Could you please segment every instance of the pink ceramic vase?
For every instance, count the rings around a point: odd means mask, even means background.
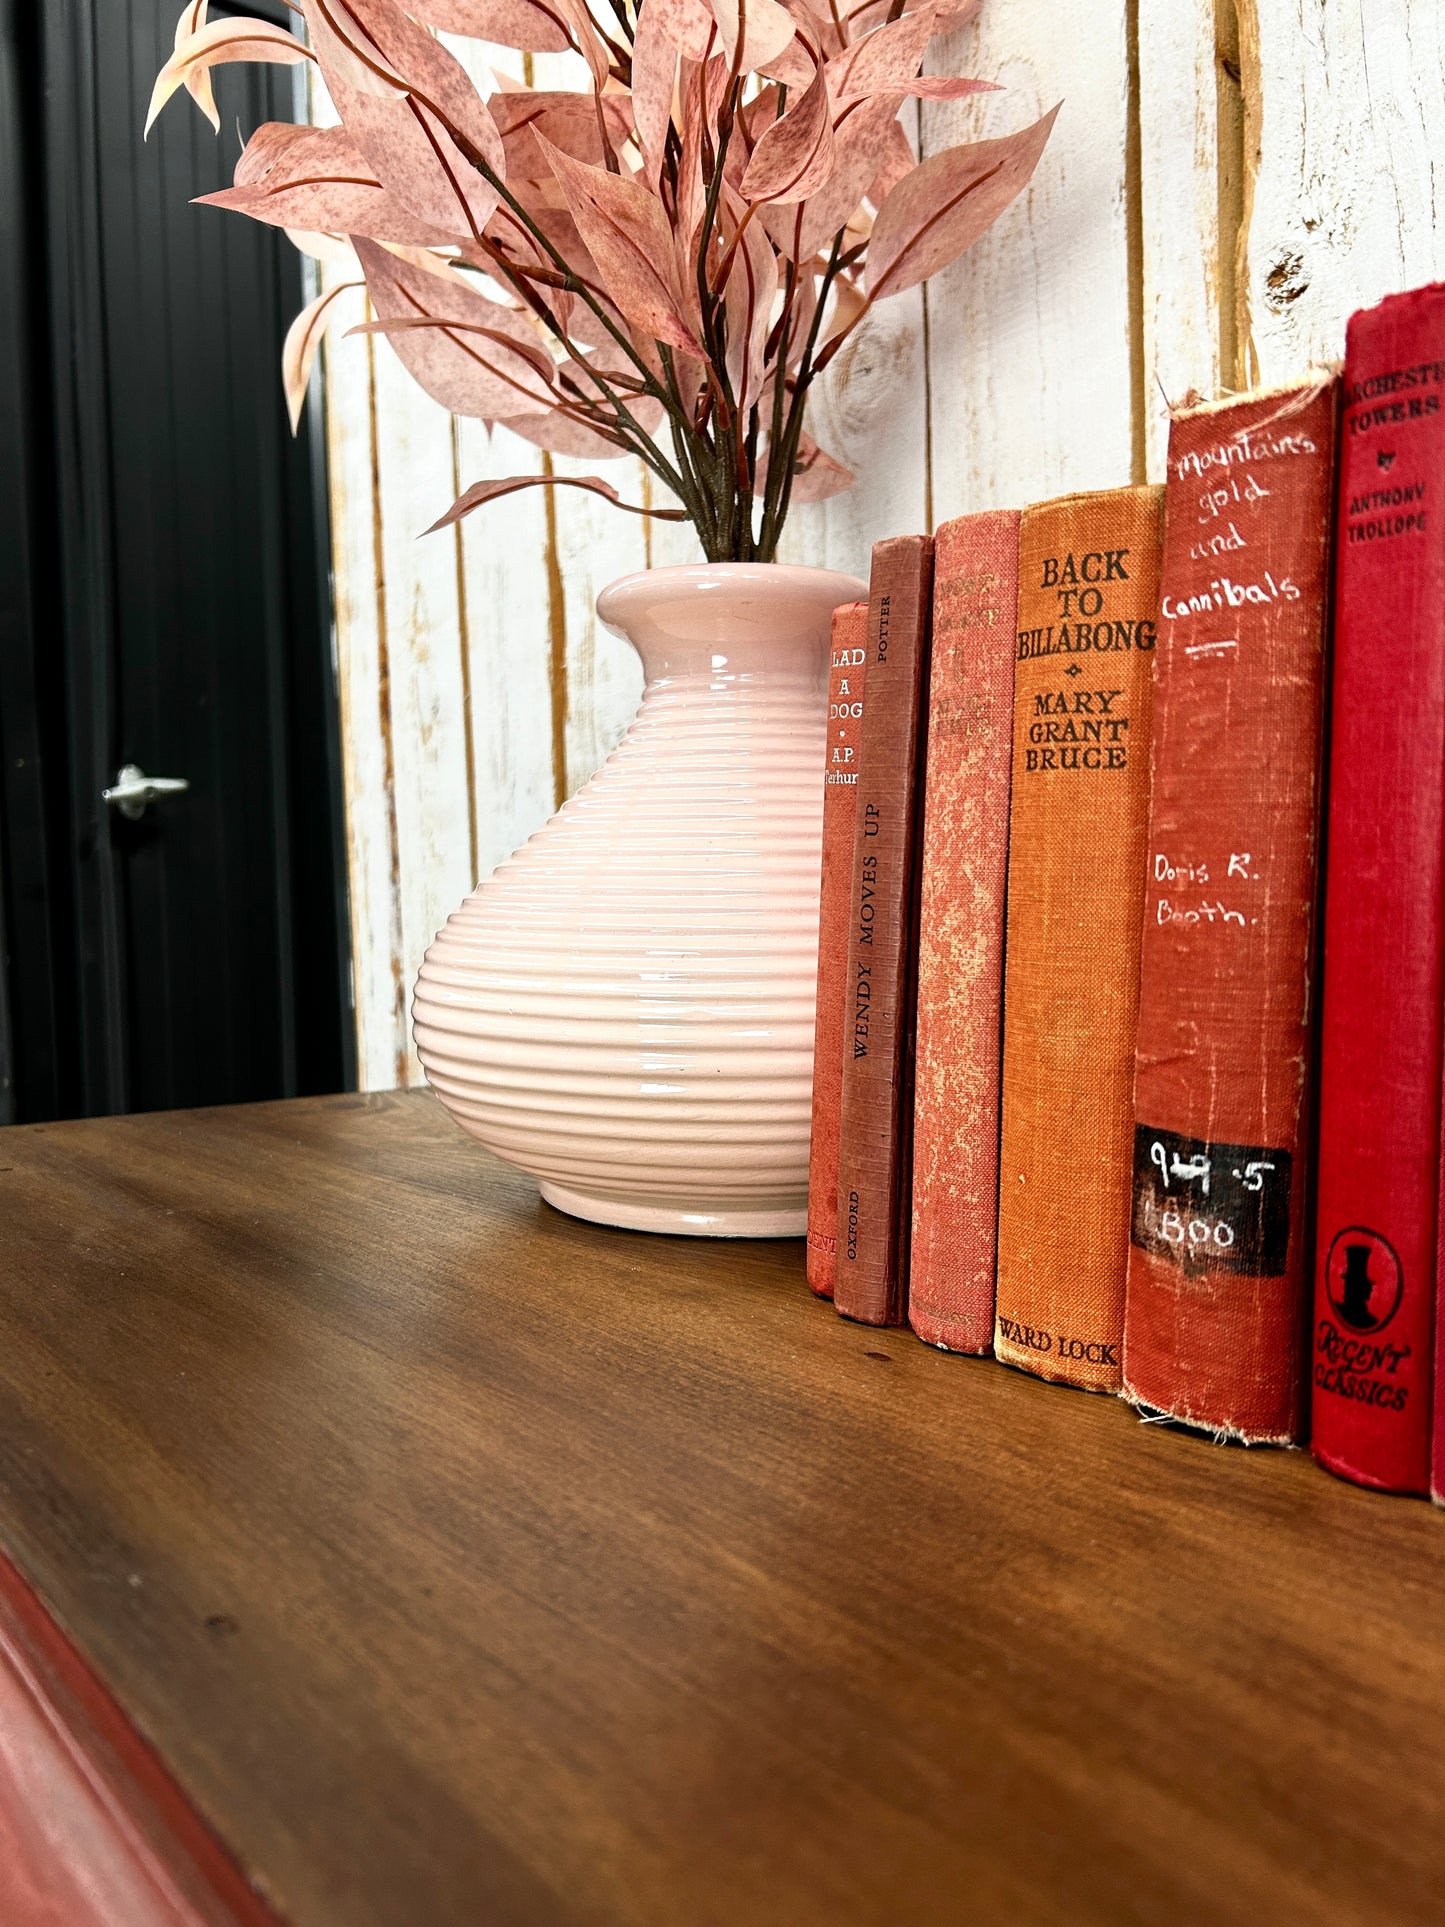
[[[637,647],[647,679],[639,713],[622,744],[592,780],[464,902],[427,951],[413,1003],[416,1044],[429,1081],[454,1119],[501,1157],[537,1177],[547,1201],[573,1215],[635,1229],[726,1236],[792,1236],[805,1232],[830,611],[867,591],[855,577],[789,565],[721,564],[660,569],[619,579],[598,598],[601,620]]]

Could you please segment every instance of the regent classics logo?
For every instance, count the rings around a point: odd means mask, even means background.
[[[1359,1225],[1341,1230],[1331,1243],[1325,1269],[1327,1295],[1337,1319],[1349,1330],[1367,1335],[1379,1332],[1390,1323],[1400,1304],[1403,1287],[1402,1266],[1390,1243],[1379,1234]]]

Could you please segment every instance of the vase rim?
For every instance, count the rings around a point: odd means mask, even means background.
[[[706,562],[661,567],[632,572],[608,584],[597,597],[597,614],[608,629],[624,638],[630,634],[629,624],[659,601],[675,601],[678,596],[714,592],[732,594],[751,588],[765,595],[791,594],[816,606],[831,609],[844,603],[868,599],[868,584],[855,575],[811,565],[771,562]]]

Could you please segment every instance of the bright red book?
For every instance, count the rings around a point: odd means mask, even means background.
[[[867,603],[842,604],[833,614],[830,652],[828,749],[825,774],[818,966],[808,1200],[807,1279],[815,1294],[831,1299],[834,1290],[839,1134],[844,1044],[847,1025],[845,1008],[855,813],[867,653]]]
[[[906,1314],[912,1110],[912,1064],[917,915],[916,879],[920,737],[925,717],[933,558],[933,540],[917,535],[881,541],[873,549],[867,636],[866,703],[857,790],[845,1000],[846,1024],[841,1108],[834,1304],[840,1314],[874,1325],[902,1323]]]
[[[1170,428],[1134,1094],[1134,1172],[1124,1334],[1124,1388],[1129,1399],[1226,1438],[1287,1444],[1301,1437],[1307,1408],[1303,1339],[1311,1272],[1309,1143],[1328,598],[1338,383],[1327,379],[1178,410]]]
[[[1020,517],[1017,511],[991,511],[958,518],[936,534],[919,929],[909,1321],[920,1339],[948,1350],[981,1354],[992,1350],[997,1249],[1002,995]]]
[[[1438,1266],[1445,851],[1445,652],[1440,621],[1445,599],[1445,286],[1393,297],[1351,318],[1347,337],[1339,508],[1321,1063],[1319,1174],[1314,1320],[1311,1337],[1313,1451],[1328,1469],[1363,1485],[1423,1495],[1430,1477],[1433,1342]]]

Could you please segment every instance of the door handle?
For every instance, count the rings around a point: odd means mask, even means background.
[[[149,777],[137,764],[127,763],[118,772],[114,784],[101,792],[102,800],[119,810],[125,818],[135,820],[142,816],[150,803],[160,797],[186,792],[189,788],[188,778]]]

